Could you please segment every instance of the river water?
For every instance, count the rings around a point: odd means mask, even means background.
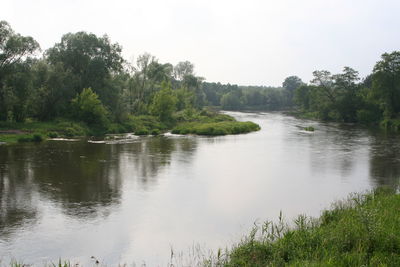
[[[171,250],[188,255],[198,248],[214,250],[219,247],[224,248],[236,242],[249,231],[253,224],[268,219],[276,219],[281,211],[288,222],[300,214],[316,216],[333,201],[342,199],[352,192],[359,192],[381,185],[398,185],[400,174],[400,137],[376,132],[350,125],[331,124],[298,119],[279,113],[250,113],[230,112],[239,120],[256,122],[262,127],[261,131],[243,135],[216,137],[174,136],[137,138],[124,142],[99,143],[55,141],[48,141],[41,144],[23,144],[0,147],[0,259],[4,265],[14,259],[29,264],[34,263],[57,262],[59,258],[90,265],[94,256],[102,263],[111,266],[123,263],[152,266],[166,266],[170,259]],[[315,132],[302,131],[305,126],[315,126]]]

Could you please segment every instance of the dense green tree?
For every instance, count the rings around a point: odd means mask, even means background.
[[[30,68],[33,62],[28,58],[40,49],[39,45],[31,36],[22,36],[19,34],[14,32],[9,24],[4,21],[0,21],[0,120],[13,119],[22,122],[27,114],[27,105],[29,97],[31,93],[31,77]]]
[[[371,124],[392,125],[400,129],[400,52],[385,53],[374,68],[373,73],[360,82],[358,71],[345,66],[342,73],[334,74],[324,70],[313,72],[313,78],[309,85],[303,83],[298,76],[290,76],[285,79],[281,87],[247,86],[205,82],[203,78],[195,76],[194,65],[188,61],[179,62],[176,66],[159,62],[157,58],[147,53],[140,55],[134,64],[127,64],[121,56],[121,47],[116,43],[112,43],[106,35],[99,37],[91,33],[81,32],[65,34],[59,43],[45,52],[42,59],[31,58],[40,47],[32,37],[25,37],[15,33],[7,22],[0,20],[0,120],[23,121],[28,117],[40,120],[51,120],[58,117],[71,118],[85,122],[91,126],[98,125],[104,128],[110,121],[120,123],[131,121],[133,115],[154,115],[164,122],[171,122],[174,111],[187,111],[193,113],[206,105],[220,106],[225,109],[252,109],[275,110],[294,109],[294,102],[300,110],[321,119],[345,122],[358,122]]]
[[[93,91],[97,93],[104,104],[112,110],[116,108],[115,104],[120,92],[114,88],[110,88],[110,82],[112,75],[121,72],[123,68],[124,61],[121,55],[121,45],[111,43],[107,35],[98,38],[95,34],[83,32],[65,34],[62,38],[60,43],[55,44],[55,46],[46,51],[46,57],[49,63],[53,66],[60,64],[66,72],[70,73],[70,77],[74,82],[69,90],[73,91],[73,94],[81,93],[82,89],[90,87]]]
[[[312,86],[308,85],[302,85],[295,90],[294,95],[294,100],[295,104],[299,107],[304,111],[309,111],[310,109],[311,93],[314,89]]]
[[[397,116],[400,112],[400,51],[396,51],[391,53],[386,53],[382,55],[382,59],[378,62],[376,64],[373,70],[372,79],[372,91],[374,96],[379,102],[380,108],[383,110],[385,118],[393,118]]]
[[[304,83],[299,77],[295,76],[290,76],[286,78],[282,84],[282,86],[287,92],[288,97],[288,101],[291,105],[293,103],[293,99],[295,90],[304,84]]]
[[[173,72],[175,79],[179,80],[183,80],[185,77],[186,76],[194,76],[194,66],[191,62],[187,61],[182,61],[184,62],[180,62],[173,68]]]
[[[97,94],[93,92],[92,88],[84,88],[81,93],[74,98],[71,103],[72,115],[75,119],[86,122],[89,125],[96,127],[104,128],[107,124],[108,121],[107,116],[108,112],[107,111],[100,100]]]
[[[340,117],[339,120],[346,122],[355,122],[357,119],[357,111],[361,105],[361,98],[359,94],[360,89],[360,85],[357,83],[360,79],[357,71],[349,67],[344,67],[343,73],[334,75],[332,77],[334,83],[336,98],[336,104],[335,108],[338,112]]]
[[[163,122],[170,122],[172,119],[173,112],[176,111],[177,98],[173,93],[173,92],[169,83],[165,82],[163,82],[162,87],[162,89],[155,94],[151,105],[150,108],[152,114],[159,117],[159,119]]]
[[[6,21],[0,21],[0,75],[4,73],[10,66],[21,61],[26,57],[31,55],[35,52],[40,48],[39,44],[30,36],[22,36],[19,34],[14,32],[10,26]]]

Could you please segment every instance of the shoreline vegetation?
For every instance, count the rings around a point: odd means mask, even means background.
[[[139,135],[159,134],[169,130],[179,133],[214,135],[245,133],[260,128],[250,123],[234,122],[226,117],[221,121],[217,115],[203,114],[208,112],[204,107],[218,107],[224,110],[239,110],[292,111],[304,117],[326,121],[358,123],[364,125],[379,126],[387,130],[400,131],[400,52],[385,53],[375,65],[371,74],[361,79],[357,71],[345,66],[342,73],[333,74],[325,70],[314,71],[312,80],[307,84],[296,76],[288,76],[280,86],[244,86],[207,82],[195,73],[194,64],[188,61],[183,61],[176,64],[162,63],[154,56],[148,53],[141,54],[134,60],[128,61],[122,57],[122,47],[117,43],[113,43],[107,35],[99,36],[84,31],[64,34],[59,42],[42,53],[38,42],[29,36],[24,36],[14,31],[8,22],[0,20],[0,48],[0,142],[38,142],[49,137],[98,136],[108,133],[134,132]]]
[[[260,130],[260,126],[252,122],[244,122],[236,121],[232,116],[204,109],[200,111],[192,110],[190,113],[184,112],[173,114],[172,120],[167,123],[162,123],[157,117],[149,115],[135,116],[130,116],[127,120],[122,123],[114,123],[109,125],[107,129],[100,130],[95,128],[91,128],[85,123],[61,119],[48,122],[28,121],[19,123],[15,122],[0,122],[0,143],[7,143],[41,142],[47,139],[58,138],[68,138],[87,137],[94,136],[98,138],[102,138],[107,134],[114,134],[133,133],[139,136],[151,135],[156,136],[171,131],[171,133],[185,135],[190,134],[210,136],[216,136],[232,134],[242,134]]]
[[[289,225],[280,213],[277,221],[268,221],[256,226],[238,243],[224,250],[220,249],[207,255],[198,250],[199,255],[191,255],[195,259],[190,259],[191,265],[184,266],[226,267],[237,266],[253,267],[272,266],[400,266],[400,195],[395,188],[381,187],[365,193],[352,193],[346,199],[334,202],[330,209],[323,210],[319,219],[300,215]],[[170,263],[166,266],[180,266],[181,259],[171,253]],[[48,266],[68,267],[81,265],[60,260],[58,264],[49,264]],[[21,263],[13,262],[8,266],[16,267],[25,266]]]
[[[278,222],[268,221],[254,228],[242,241],[235,245],[224,254],[217,257],[210,261],[210,266],[305,266],[400,266],[400,196],[397,190],[392,188],[379,188],[364,194],[351,194],[347,199],[335,202],[330,209],[324,210],[319,218],[311,218],[301,214],[294,220],[292,228],[284,221],[281,213]]]

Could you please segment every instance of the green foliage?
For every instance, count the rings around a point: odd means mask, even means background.
[[[163,132],[167,129],[167,126],[161,122],[160,122],[158,118],[154,116],[144,115],[139,116],[128,116],[126,120],[120,123],[113,123],[108,126],[107,133],[122,133],[133,132],[138,135],[146,135],[150,134],[157,135]]]
[[[144,128],[139,128],[135,131],[135,135],[140,135],[138,136],[145,135],[149,135],[150,133],[150,131],[146,128],[142,127]]]
[[[389,119],[385,118],[387,119],[382,120],[380,124],[383,129],[390,130],[395,132],[399,132],[400,130],[400,119]]]
[[[305,127],[304,130],[307,131],[314,132],[315,130],[315,128],[311,126],[307,126],[309,127]]]
[[[281,215],[278,223],[266,222],[258,228],[254,229],[249,236],[231,250],[224,258],[219,261],[220,266],[398,266],[400,262],[400,215],[398,211],[400,207],[400,196],[391,189],[379,189],[367,194],[355,194],[350,196],[348,200],[335,203],[333,209],[324,211],[319,219],[314,219],[301,215],[294,221],[294,228],[290,228],[283,221]]]
[[[342,73],[336,74],[323,70],[313,72],[314,79],[308,84],[304,84],[298,76],[290,76],[285,79],[281,87],[247,86],[204,82],[204,78],[196,76],[193,63],[187,61],[181,62],[174,66],[169,63],[160,63],[156,57],[146,53],[139,56],[136,61],[129,64],[121,57],[122,49],[118,43],[112,43],[107,35],[99,37],[92,33],[80,32],[65,34],[58,43],[44,53],[41,59],[31,58],[39,48],[39,44],[31,37],[26,37],[14,32],[7,22],[0,20],[0,121],[23,122],[28,119],[43,121],[51,121],[57,118],[72,119],[87,124],[89,128],[82,131],[70,128],[57,133],[61,135],[75,136],[83,133],[100,134],[107,132],[123,132],[139,130],[146,128],[150,133],[154,129],[163,131],[162,127],[144,126],[133,117],[153,115],[159,123],[165,124],[170,128],[180,122],[207,121],[209,116],[198,113],[206,105],[218,106],[228,110],[297,110],[307,117],[340,122],[356,122],[371,125],[380,125],[383,129],[398,130],[397,120],[400,116],[400,52],[385,53],[374,68],[373,73],[360,82],[358,72],[348,67],[344,68]],[[45,136],[48,132],[39,132]]]
[[[376,63],[373,71],[372,78],[372,93],[376,100],[377,99],[381,109],[383,109],[384,117],[388,119],[394,118],[400,111],[400,51],[396,51],[389,54],[385,52],[382,56],[382,60]]]
[[[60,137],[67,137],[84,136],[88,135],[90,131],[85,125],[74,122],[62,120],[48,122],[44,122],[28,121],[23,123],[9,122],[0,122],[0,130],[5,132],[4,134],[0,134],[0,142],[14,143],[21,139],[27,142],[32,142],[35,135],[39,135],[42,139],[46,136],[51,138]]]
[[[39,134],[35,134],[31,135],[23,135],[19,137],[18,137],[17,141],[20,143],[28,142],[32,142],[39,143],[43,141],[43,137]]]
[[[0,21],[0,120],[14,120],[20,122],[24,120],[28,112],[28,101],[32,91],[32,78],[31,71],[32,59],[28,57],[32,55],[39,49],[39,44],[31,37],[26,37],[14,32],[9,24],[5,21]]]
[[[217,122],[203,123],[195,122],[183,123],[179,125],[172,130],[172,133],[177,134],[192,134],[214,136],[232,134],[239,134],[246,133],[259,130],[260,128],[258,125],[252,122],[223,121],[221,122]]]
[[[286,78],[282,84],[282,86],[286,91],[288,95],[288,101],[289,105],[292,105],[293,103],[294,94],[295,90],[305,84],[303,82],[299,77],[295,76],[290,76]]]
[[[221,101],[221,105],[223,109],[228,110],[238,110],[242,108],[243,106],[243,102],[241,98],[241,92],[235,91],[231,92],[230,92],[222,96]]]
[[[49,138],[57,138],[58,137],[58,133],[56,132],[48,132],[47,135]]]
[[[100,128],[105,128],[108,122],[107,116],[108,112],[102,104],[97,95],[97,94],[92,91],[91,88],[86,88],[72,100],[71,106],[72,116],[76,119],[84,122],[91,126],[94,126]]]
[[[156,116],[163,122],[171,122],[173,113],[176,109],[177,98],[173,93],[172,89],[168,83],[163,83],[162,88],[163,89],[156,93],[153,99],[153,101],[150,107],[151,113]]]

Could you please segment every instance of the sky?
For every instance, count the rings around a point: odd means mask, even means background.
[[[199,0],[37,0],[1,0],[0,20],[6,20],[17,33],[31,36],[40,43],[42,50],[46,50],[61,40],[62,35],[71,32],[84,31],[94,33],[99,36],[107,34],[113,42],[119,43],[123,48],[123,57],[132,62],[142,53],[147,52],[155,56],[163,63],[169,62],[173,64],[187,60],[194,63],[196,75],[204,77],[207,81],[245,85],[279,86],[287,76],[296,75],[308,83],[312,78],[312,72],[316,70],[328,70],[335,74],[341,72],[344,66],[349,66],[360,72],[361,77],[368,75],[383,53],[400,50],[400,0]]]

